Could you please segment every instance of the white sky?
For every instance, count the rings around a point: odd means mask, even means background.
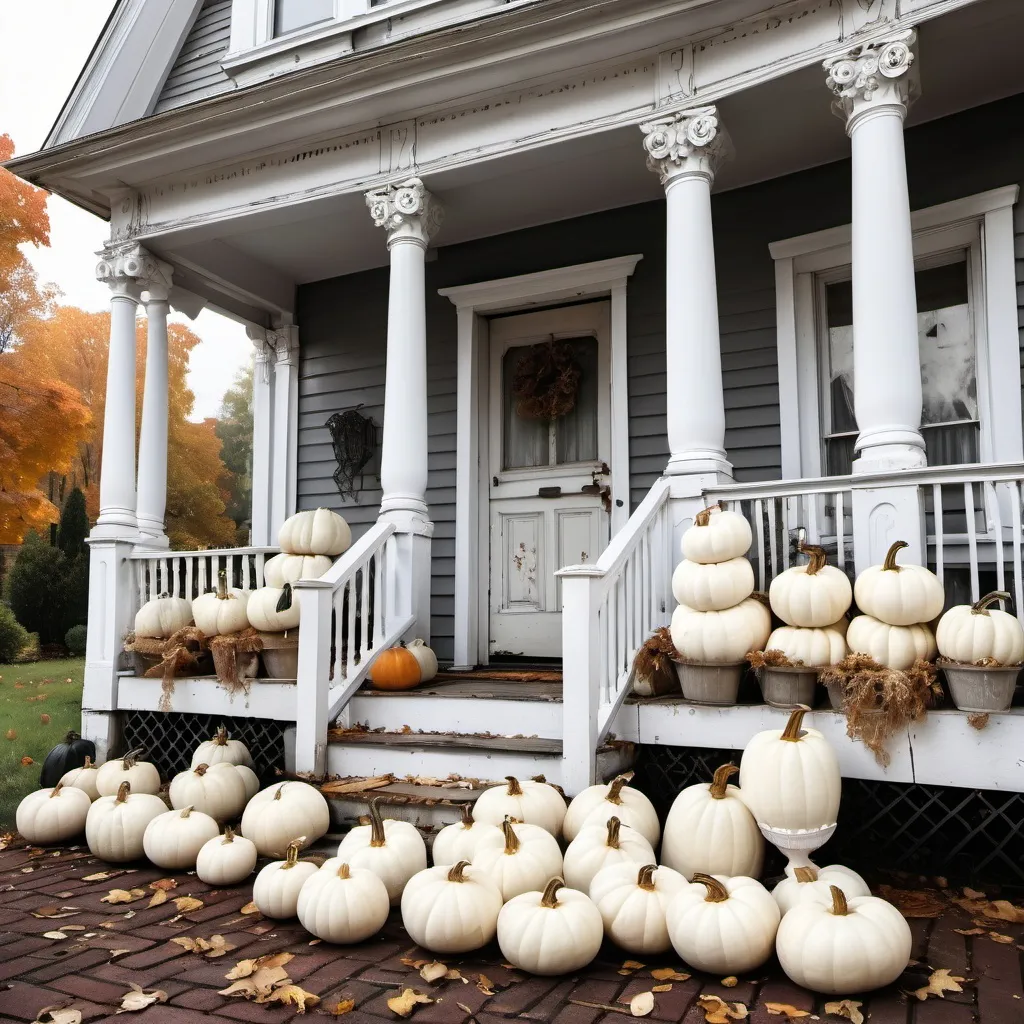
[[[3,58],[0,62],[0,132],[12,136],[18,156],[40,148],[105,22],[115,0],[0,0],[0,37],[3,41]],[[51,226],[51,248],[26,250],[42,281],[53,281],[63,292],[62,302],[93,311],[108,308],[109,290],[94,278],[95,254],[108,236],[107,223],[53,195],[48,204]],[[251,346],[241,325],[206,309],[190,325],[203,341],[192,353],[188,381],[196,397],[193,420],[217,414],[222,397],[238,369],[250,359]],[[177,314],[172,318],[189,324],[185,317]]]

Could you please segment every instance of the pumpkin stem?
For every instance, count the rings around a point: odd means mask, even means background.
[[[58,782],[51,792],[50,797],[51,799],[56,796],[58,796],[63,788],[63,783],[59,781]]]
[[[809,556],[809,562],[805,573],[809,576],[815,576],[827,563],[827,553],[823,547],[812,545],[807,545],[801,542],[798,549],[800,552]]]
[[[512,796],[521,796],[523,792],[520,782],[516,777],[511,775],[505,777],[508,784],[507,789],[507,795]]]
[[[384,824],[379,807],[380,798],[373,798],[369,803],[369,812],[371,832],[371,839],[370,846],[377,848],[385,846],[386,840]]]
[[[504,853],[507,855],[515,855],[519,850],[520,846],[520,842],[512,826],[512,817],[506,816],[501,826],[505,837],[505,842]]]
[[[818,877],[816,869],[812,866],[802,866],[795,868],[794,873],[797,882],[802,883],[807,883],[816,881]]]
[[[70,744],[80,739],[80,735],[74,730],[71,730],[67,732],[64,740],[65,744]]]
[[[283,782],[278,788],[275,793],[272,799],[276,801],[281,799],[281,795],[283,791],[284,785]]]
[[[83,768],[88,769],[93,767],[91,757],[85,756]]]
[[[653,864],[649,864],[641,867],[638,874],[637,881],[637,886],[646,891],[653,892],[656,888],[653,879],[653,874],[657,869],[657,865]]]
[[[143,748],[137,748],[126,753],[122,759],[122,769],[126,771],[128,770],[136,764],[139,758],[144,752]]]
[[[190,817],[190,815],[194,808],[194,804],[186,807],[181,811],[180,816],[181,818],[186,819]]]
[[[720,504],[716,503],[705,508],[696,514],[694,518],[694,526],[701,527],[705,527],[709,525],[712,512],[721,510]]]
[[[130,783],[126,780],[120,784],[115,802],[116,803],[124,803],[127,799],[130,792]]]
[[[988,607],[997,601],[1007,601],[1011,599],[1011,595],[1007,592],[1003,591],[994,591],[984,596],[970,607],[972,614],[988,615]]]
[[[547,784],[547,780],[545,774],[539,774],[531,777],[531,781],[543,784]]]
[[[770,610],[770,602],[769,595],[763,591],[755,591],[751,593],[750,598],[755,600],[766,608]]]
[[[836,916],[846,916],[849,912],[847,901],[844,892],[837,886],[831,884],[830,889],[832,900],[832,913]]]
[[[468,881],[464,876],[464,870],[470,866],[471,862],[467,860],[462,860],[451,867],[447,875],[447,880],[451,882],[462,883]]]
[[[695,883],[703,884],[707,889],[707,894],[705,898],[705,902],[711,902],[715,903],[724,902],[729,899],[729,894],[726,888],[716,879],[708,874],[700,873],[695,873],[692,880]]]
[[[236,834],[234,830],[230,826],[226,826],[223,835],[222,845],[230,844],[234,841]]]
[[[306,836],[300,836],[290,842],[286,849],[285,861],[282,866],[282,870],[293,868],[298,862],[299,853],[302,845],[306,841]]]
[[[208,770],[210,766],[206,763],[202,763],[193,770],[195,774],[201,777],[205,775]]]
[[[226,569],[221,569],[218,573],[218,577],[216,593],[216,597],[221,600],[225,600],[228,598],[227,577]]]
[[[622,804],[621,795],[621,791],[634,776],[634,772],[630,771],[622,774],[615,778],[609,786],[608,792],[605,798],[606,802],[617,805]]]
[[[290,583],[285,583],[282,589],[282,593],[277,603],[275,610],[279,613],[289,610],[292,605],[292,588]]]
[[[217,731],[211,741],[216,743],[218,745],[223,746],[227,744],[229,737],[225,726],[223,724],[218,727]]]
[[[344,880],[348,880],[351,878],[350,867],[348,863],[343,862],[339,867],[337,874],[340,879]]]
[[[618,817],[614,816],[608,819],[607,828],[606,846],[609,848],[618,849],[619,845],[620,831],[621,823]]]
[[[719,800],[726,798],[728,781],[731,776],[739,772],[739,767],[731,762],[721,766],[715,771],[709,791],[710,796],[714,799]]]
[[[559,905],[556,894],[558,890],[566,885],[560,877],[555,877],[548,882],[543,891],[542,898],[540,902],[540,906],[553,909]]]
[[[882,570],[900,572],[901,568],[896,562],[896,555],[900,550],[909,546],[908,542],[900,540],[894,542],[888,550],[882,565]]]
[[[785,727],[781,734],[780,739],[785,741],[794,742],[798,742],[803,734],[801,727],[803,719],[806,713],[811,710],[807,705],[799,705],[792,711]]]
[[[472,806],[469,802],[464,802],[461,807],[461,823],[464,829],[471,829],[474,825]]]

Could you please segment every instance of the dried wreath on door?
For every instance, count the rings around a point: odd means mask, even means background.
[[[553,420],[571,413],[576,405],[582,373],[572,343],[551,341],[529,346],[519,359],[512,384],[512,393],[516,401],[517,414],[526,419]]]

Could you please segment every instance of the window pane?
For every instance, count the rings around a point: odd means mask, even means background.
[[[555,421],[557,463],[596,461],[598,454],[598,341],[593,338],[581,338],[568,342],[573,346],[576,364],[581,371],[576,404],[571,412]]]
[[[506,350],[502,362],[502,408],[503,431],[502,443],[503,449],[502,465],[505,470],[549,465],[549,425],[547,421],[521,416],[516,409],[517,401],[511,390],[519,361],[532,346],[519,346]]]
[[[854,411],[853,364],[852,291],[850,280],[829,285],[826,290],[827,316],[829,347],[829,371],[830,401],[832,420],[828,433],[856,431],[857,427]]]
[[[276,36],[284,35],[315,23],[333,19],[335,0],[275,0],[275,22],[274,31]]]

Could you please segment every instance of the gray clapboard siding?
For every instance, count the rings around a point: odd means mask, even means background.
[[[229,46],[232,0],[205,0],[187,37],[170,71],[152,112],[157,113],[178,107],[233,89],[234,83],[221,67],[221,61]]]

